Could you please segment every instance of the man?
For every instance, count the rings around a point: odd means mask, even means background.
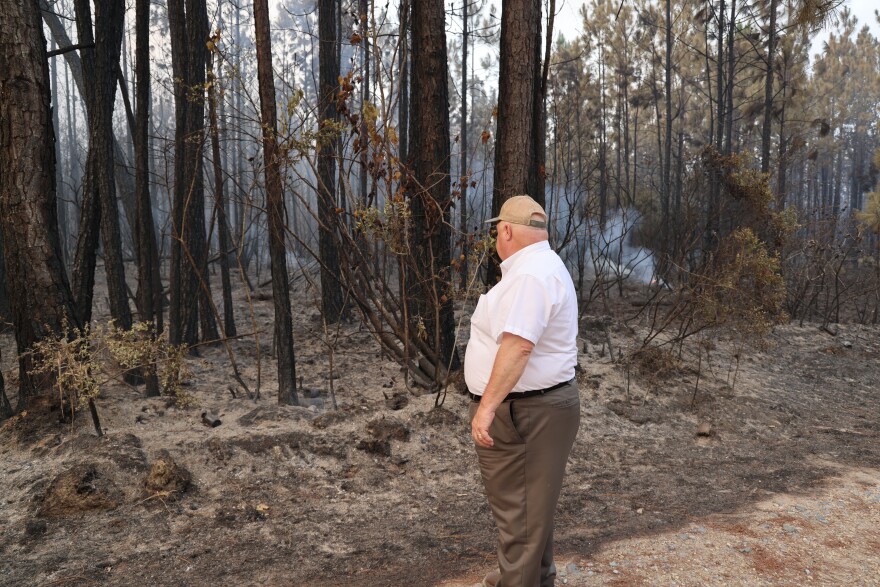
[[[580,418],[579,393],[574,379],[577,356],[577,300],[572,280],[562,261],[549,246],[546,213],[531,197],[522,195],[509,198],[502,207],[499,216],[488,221],[497,224],[496,246],[501,262],[502,280],[480,299],[471,320],[471,333],[465,356],[465,378],[472,401],[470,408],[472,431],[486,494],[499,531],[498,552],[499,570],[488,575],[483,582],[484,587],[553,587],[557,570],[553,563],[553,519],[567,460],[576,435]]]

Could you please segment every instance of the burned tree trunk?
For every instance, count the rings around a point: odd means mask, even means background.
[[[468,78],[469,18],[468,9],[470,0],[462,0],[462,73],[461,80],[460,149],[459,178],[459,225],[462,238],[460,265],[459,266],[461,287],[464,291],[467,287],[468,274],[467,253],[465,252],[466,236],[468,232],[467,221],[467,210],[468,206],[467,197],[468,185],[470,180],[468,170],[468,93],[467,88]]]
[[[158,330],[155,318],[157,308],[161,313],[161,287],[158,277],[153,270],[157,260],[152,257],[156,247],[149,182],[148,128],[150,109],[149,22],[150,0],[136,0],[136,103],[135,126],[133,138],[135,155],[136,220],[135,233],[136,252],[138,259],[138,285],[137,298],[141,321],[148,322],[153,326],[153,334]],[[148,368],[145,377],[147,396],[158,396],[160,392],[156,370]]]
[[[541,0],[505,0],[502,4],[497,128],[495,142],[495,163],[493,177],[492,216],[497,215],[503,203],[513,195],[528,194],[540,203],[544,204],[543,181],[537,181],[533,176],[544,171],[536,168],[537,158],[536,145],[544,142],[542,113],[535,111],[544,100],[540,96]],[[498,277],[497,261],[490,260],[487,269],[488,284],[494,284]]]
[[[25,407],[36,386],[30,374],[31,358],[26,352],[36,342],[52,332],[62,332],[65,322],[77,326],[73,300],[62,261],[58,233],[55,185],[54,136],[52,125],[48,66],[40,16],[36,3],[13,0],[0,0],[0,104],[0,221],[11,317],[14,327],[19,355],[20,385],[18,409]]]
[[[776,73],[774,64],[777,41],[776,21],[778,0],[770,0],[769,9],[769,34],[766,63],[767,67],[765,79],[764,106],[762,128],[761,155],[761,171],[768,174],[770,170],[771,136],[774,99],[773,79]]]
[[[265,185],[269,231],[271,266],[275,319],[275,335],[277,343],[278,401],[283,404],[298,405],[293,339],[285,240],[285,211],[276,134],[277,124],[276,105],[270,34],[268,0],[254,0],[254,11],[256,34],[256,48],[264,151]]]
[[[191,95],[187,121],[186,162],[187,170],[192,174],[188,178],[188,198],[185,208],[183,237],[187,252],[185,261],[189,270],[189,279],[184,281],[184,300],[192,300],[192,307],[198,306],[198,316],[202,342],[219,339],[211,296],[208,268],[208,248],[205,218],[205,202],[203,168],[203,153],[206,142],[205,129],[205,99],[206,69],[209,57],[206,43],[209,38],[209,27],[206,0],[186,0],[186,31],[189,51],[187,84]]]
[[[175,121],[174,173],[171,218],[171,244],[169,272],[169,305],[168,328],[169,341],[173,344],[179,344],[183,342],[195,343],[194,334],[197,327],[197,316],[192,312],[185,312],[186,304],[182,297],[182,284],[186,267],[182,263],[183,254],[182,231],[184,207],[187,194],[185,155],[186,146],[186,125],[188,105],[187,92],[185,81],[187,74],[186,29],[184,5],[183,0],[168,0],[167,5],[171,51],[172,73],[175,80],[174,87]]]
[[[214,178],[214,208],[218,227],[219,255],[219,260],[221,271],[221,280],[224,309],[223,332],[224,337],[233,337],[237,334],[234,316],[230,272],[230,260],[233,254],[226,208],[225,184],[221,165],[222,161],[220,146],[220,134],[217,110],[217,100],[216,79],[214,67],[214,54],[212,50],[209,55],[209,62],[210,78],[208,86],[209,115]]]
[[[137,226],[135,215],[136,208],[134,179],[126,166],[122,163],[125,159],[124,151],[114,135],[112,141],[115,160],[114,173],[116,184],[119,189],[119,196],[123,204],[122,208],[129,226],[133,227]],[[83,78],[83,60],[92,59],[91,48],[84,49],[82,60],[76,51],[64,51],[63,56],[67,63],[71,76],[81,95],[86,96],[92,89],[91,85],[87,87]],[[50,6],[46,0],[39,0],[44,22],[49,28],[57,44],[62,48],[69,47],[73,45],[60,19]],[[76,126],[76,110],[70,108],[69,92],[67,104],[68,116],[73,122],[68,121],[68,140],[72,144],[72,131]],[[153,270],[158,274],[158,245],[154,236],[153,240],[155,244],[152,256],[157,260]],[[77,167],[72,159],[69,163],[70,174]],[[161,332],[162,315],[160,311],[156,316]],[[72,184],[77,183],[74,175],[67,179]],[[93,66],[89,65],[89,72],[93,71]]]
[[[74,268],[74,291],[76,298],[78,320],[84,325],[91,320],[94,280],[99,231],[102,238],[103,250],[111,315],[120,328],[130,329],[132,321],[126,290],[114,172],[113,130],[112,120],[117,80],[116,72],[120,54],[124,16],[124,6],[112,0],[96,0],[95,5],[95,18],[94,59],[83,58],[86,77],[93,80],[85,95],[89,125],[89,147],[83,191],[83,202]],[[75,4],[77,24],[81,43],[92,42],[92,27],[89,1],[77,0]]]
[[[319,251],[322,263],[321,270],[322,316],[329,323],[337,322],[343,317],[344,309],[343,292],[338,278],[339,255],[335,235],[337,224],[335,178],[336,154],[338,139],[334,125],[338,119],[336,101],[339,73],[339,62],[336,32],[336,0],[319,0],[319,65],[320,93],[319,97],[320,127],[330,134],[320,141],[318,156],[318,196],[317,200],[319,227]]]
[[[174,187],[172,209],[172,245],[170,275],[169,337],[172,343],[184,343],[192,345],[199,341],[199,326],[201,326],[201,340],[213,340],[218,338],[211,299],[207,268],[207,249],[204,210],[204,194],[202,154],[205,140],[204,131],[204,104],[205,70],[207,59],[208,22],[204,0],[182,0],[169,0],[168,7],[173,74],[175,78],[175,144]]]
[[[427,0],[412,3],[412,67],[410,120],[411,124],[411,154],[413,181],[410,192],[412,215],[412,241],[418,273],[413,281],[414,318],[421,318],[427,328],[429,339],[433,339],[443,368],[455,356],[452,305],[446,293],[450,286],[451,233],[450,228],[450,139],[447,79],[448,75],[443,1],[439,0]]]
[[[528,193],[530,174],[537,172],[530,167],[533,162],[535,93],[540,71],[539,65],[541,20],[541,9],[540,0],[505,0],[502,10],[498,113],[496,137],[493,198],[493,215],[497,214],[503,202],[514,195]],[[543,203],[543,194],[529,194],[538,201]]]

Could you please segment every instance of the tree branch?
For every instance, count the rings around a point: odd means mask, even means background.
[[[92,49],[96,46],[94,43],[83,43],[79,44],[76,44],[50,51],[47,52],[47,57],[49,58],[64,54],[73,51],[80,49]]]

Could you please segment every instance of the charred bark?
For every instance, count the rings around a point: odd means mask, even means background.
[[[84,325],[91,321],[95,268],[99,234],[102,238],[104,260],[111,316],[120,328],[131,328],[132,320],[126,289],[115,181],[112,120],[117,80],[116,72],[121,49],[124,5],[112,0],[96,0],[95,5],[95,37],[93,42],[90,8],[88,0],[77,0],[75,4],[77,25],[81,42],[95,44],[94,59],[82,57],[86,76],[93,81],[85,93],[89,127],[89,147],[83,191],[83,201],[74,267],[74,288],[79,322]]]
[[[544,198],[543,192],[537,193],[540,184],[531,177],[544,172],[543,168],[537,168],[536,144],[543,143],[543,118],[537,107],[540,90],[541,0],[503,0],[502,5],[499,76],[498,111],[495,144],[495,161],[493,179],[492,216],[497,215],[503,203],[513,195],[528,194],[543,204]],[[488,284],[494,284],[498,276],[497,261],[490,260],[487,269]]]
[[[534,126],[535,95],[540,69],[537,62],[540,51],[541,11],[540,0],[504,0],[501,21],[501,46],[499,80],[499,93],[495,156],[492,216],[498,213],[503,202],[514,195],[528,193],[529,175],[536,172],[530,167],[534,160],[532,155]],[[529,194],[537,199],[538,194]]]
[[[418,270],[410,290],[414,303],[414,319],[421,318],[439,356],[443,370],[453,360],[453,369],[458,367],[454,344],[454,324],[451,302],[446,293],[450,287],[451,236],[450,231],[450,139],[447,79],[448,75],[443,1],[439,0],[413,2],[412,13],[412,71],[410,120],[413,184],[410,191],[412,218],[412,245]]]
[[[184,300],[190,301],[193,307],[198,306],[198,321],[201,331],[200,341],[210,341],[219,339],[211,298],[208,268],[208,248],[205,217],[205,199],[203,169],[203,153],[206,142],[205,127],[205,97],[206,71],[209,55],[206,43],[209,38],[209,27],[206,0],[186,0],[186,29],[189,53],[187,82],[191,98],[187,114],[186,169],[190,172],[188,198],[185,207],[183,236],[185,245],[188,279],[183,282],[185,289],[183,294]]]
[[[134,178],[125,162],[126,157],[122,148],[114,135],[112,139],[113,151],[115,160],[114,175],[125,218],[134,233],[137,224],[135,217],[136,203]],[[58,46],[69,48],[73,46],[64,26],[45,0],[40,0],[40,5],[44,22],[49,28]],[[92,88],[87,88],[83,78],[83,62],[79,55],[76,51],[64,51],[63,56],[66,61],[73,80],[79,91],[83,98]],[[71,145],[73,143],[72,130],[75,126],[76,109],[71,109],[68,96],[68,117],[75,122],[68,125],[68,138]],[[71,175],[76,167],[72,160],[69,165],[69,183],[76,184],[76,177]],[[92,58],[92,48],[83,52],[83,58]],[[158,260],[158,245],[152,255]],[[161,326],[161,313],[158,313],[158,321]],[[158,272],[158,261],[154,269]],[[81,43],[74,46],[80,47]]]
[[[277,124],[276,105],[270,34],[268,0],[255,0],[254,7],[258,77],[263,135],[265,182],[269,231],[271,266],[275,319],[275,335],[277,343],[278,401],[282,404],[298,405],[289,286],[286,259],[285,232],[285,210],[280,169],[280,159],[276,143]]]
[[[40,14],[36,3],[13,0],[0,0],[0,104],[0,219],[11,319],[14,327],[19,357],[19,388],[18,409],[23,409],[39,385],[30,374],[32,359],[27,352],[33,344],[51,333],[63,332],[65,323],[78,326],[73,299],[62,262],[58,232],[55,184],[54,138],[50,99],[49,74]]]
[[[761,171],[768,174],[770,170],[771,135],[771,127],[773,112],[773,80],[775,73],[775,56],[777,40],[776,20],[778,0],[770,0],[769,11],[769,21],[767,59],[767,68],[765,80],[764,105],[762,132],[761,161]]]
[[[219,255],[219,262],[221,270],[221,280],[224,309],[223,330],[224,337],[234,337],[237,333],[234,316],[234,307],[232,296],[230,269],[233,251],[226,209],[225,183],[222,167],[222,160],[220,146],[220,134],[217,110],[216,79],[213,60],[214,52],[209,53],[209,67],[211,78],[208,85],[209,115],[213,170],[214,174],[214,209],[218,227]]]
[[[468,231],[467,220],[467,213],[468,205],[467,196],[470,179],[468,169],[468,92],[467,88],[468,82],[468,75],[469,21],[468,9],[470,0],[462,0],[462,58],[460,132],[459,195],[459,225],[461,236],[461,254],[459,267],[461,290],[467,289],[468,272],[467,255],[465,248]]]
[[[175,86],[175,145],[174,190],[172,209],[172,247],[170,275],[169,339],[174,343],[196,344],[200,340],[199,329],[201,325],[201,340],[216,340],[219,336],[216,328],[207,269],[208,250],[206,240],[203,171],[203,150],[205,142],[204,115],[204,92],[206,77],[208,26],[205,0],[181,0],[169,0],[168,5],[173,74],[177,82]]]
[[[319,0],[319,89],[320,128],[327,133],[320,142],[318,156],[318,195],[317,200],[319,227],[319,252],[321,259],[321,285],[322,315],[328,323],[338,322],[345,313],[342,288],[339,279],[339,256],[335,234],[337,225],[335,177],[336,157],[338,138],[335,124],[338,119],[336,96],[338,88],[339,68],[338,46],[336,32],[336,0]]]
[[[133,139],[135,156],[136,224],[134,228],[135,247],[138,260],[138,284],[137,297],[140,320],[152,324],[154,334],[158,330],[155,318],[157,308],[161,310],[161,286],[153,270],[157,260],[152,257],[156,246],[149,181],[149,148],[148,129],[150,110],[149,20],[150,0],[137,0],[135,20],[136,32],[136,63],[135,67],[136,87],[136,109]],[[161,395],[155,368],[151,366],[144,370],[147,397]]]

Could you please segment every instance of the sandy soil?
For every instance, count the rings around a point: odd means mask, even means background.
[[[261,400],[230,393],[231,369],[223,347],[208,348],[192,362],[194,407],[177,408],[164,398],[144,399],[140,388],[108,385],[98,405],[108,435],[98,440],[84,415],[71,426],[57,423],[57,409],[50,400],[0,427],[0,585],[139,585],[472,586],[493,566],[495,532],[482,490],[466,421],[467,399],[452,390],[438,409],[433,395],[411,395],[396,364],[383,359],[373,340],[355,325],[343,326],[334,355],[337,411],[326,394],[330,375],[327,347],[321,343],[315,309],[297,308],[297,368],[305,387],[321,393],[300,408],[275,404],[274,364],[265,356],[272,309],[265,299],[255,309],[263,333]],[[720,339],[702,364],[696,405],[691,407],[698,362],[688,354],[667,373],[647,375],[613,362],[596,331],[597,317],[586,317],[582,330],[585,352],[580,355],[582,422],[556,518],[559,585],[880,585],[880,420],[880,397],[876,385],[880,371],[880,328],[842,326],[835,337],[812,326],[784,326],[771,335],[770,348],[743,357],[733,388],[731,345]],[[184,493],[145,491],[145,478],[164,452],[190,473],[192,484]],[[232,344],[246,381],[256,381],[256,345],[244,338]],[[611,342],[621,349],[634,342],[634,332],[611,321]],[[15,385],[7,335],[4,344],[4,370],[9,386]],[[200,421],[203,408],[218,414],[223,423],[211,429]]]

